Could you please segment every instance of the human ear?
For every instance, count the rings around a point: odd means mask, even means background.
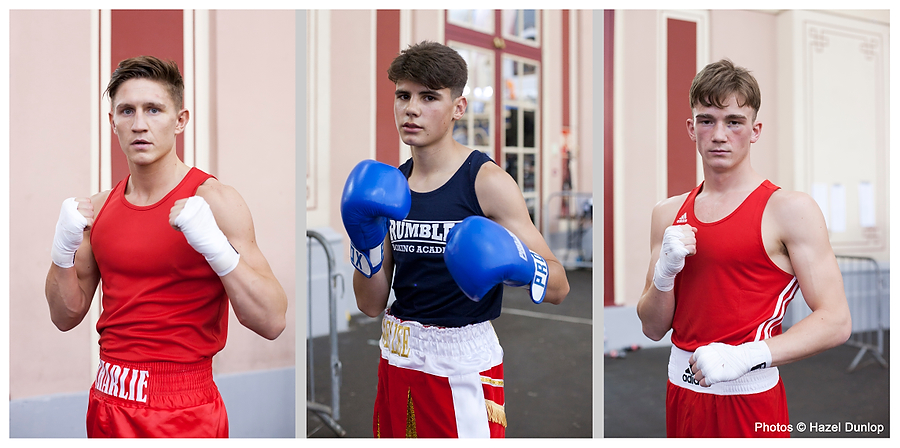
[[[751,136],[750,141],[751,143],[755,143],[757,142],[761,135],[762,123],[758,121],[757,121],[753,123],[751,130]]]
[[[178,134],[184,131],[189,121],[190,115],[189,111],[187,109],[183,109],[178,112],[175,132]]]
[[[688,134],[691,140],[695,142],[697,141],[695,131],[693,118],[690,118],[686,120],[686,126]]]
[[[465,96],[461,95],[455,100],[454,107],[453,119],[457,120],[461,119],[465,112],[467,107],[467,100]]]

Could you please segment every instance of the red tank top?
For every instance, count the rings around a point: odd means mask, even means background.
[[[766,180],[758,187],[729,215],[719,221],[708,223],[700,222],[694,214],[694,201],[703,184],[692,190],[678,212],[674,225],[689,224],[697,229],[697,254],[686,258],[683,270],[676,276],[674,290],[676,298],[671,340],[675,346],[689,352],[715,341],[733,345],[766,339],[781,333],[781,323],[788,305],[799,288],[795,277],[782,270],[772,262],[765,249],[761,233],[762,215],[770,195],[779,188]]]
[[[127,178],[115,186],[95,220],[91,233],[91,245],[101,275],[102,311],[97,324],[101,354],[121,360],[135,362],[166,361],[190,363],[210,358],[224,347],[227,333],[228,301],[222,282],[203,257],[188,244],[183,234],[169,226],[169,213],[176,200],[193,196],[199,185],[212,176],[193,167],[177,186],[157,203],[147,206],[136,206],[126,201],[124,194]]]

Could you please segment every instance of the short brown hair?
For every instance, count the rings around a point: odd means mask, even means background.
[[[699,104],[705,107],[713,106],[719,108],[723,108],[731,95],[736,95],[739,108],[748,105],[754,110],[754,121],[761,105],[761,93],[757,82],[748,69],[734,65],[729,59],[723,59],[719,61],[709,64],[700,71],[693,80],[690,90],[690,103],[691,109]]]
[[[162,83],[167,89],[175,104],[176,108],[180,110],[183,106],[184,88],[184,81],[176,63],[172,60],[164,61],[152,56],[139,56],[121,61],[111,77],[105,92],[112,103],[119,87],[127,80],[141,78],[153,80]]]
[[[461,96],[466,85],[468,76],[467,64],[457,51],[436,42],[423,41],[404,50],[393,60],[387,72],[389,80],[395,83],[403,80],[412,81],[423,85],[430,89],[438,90],[449,87],[454,98]]]

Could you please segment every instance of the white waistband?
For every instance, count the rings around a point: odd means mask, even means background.
[[[773,367],[752,371],[732,381],[717,383],[709,387],[701,387],[691,373],[689,360],[693,353],[681,349],[673,345],[671,350],[668,367],[668,373],[669,381],[674,385],[692,390],[699,393],[719,395],[743,395],[764,392],[777,385],[779,378],[778,368]]]
[[[484,371],[502,361],[502,350],[491,323],[487,321],[462,327],[441,327],[427,326],[415,321],[403,321],[387,314],[383,318],[380,345],[382,357],[386,359],[393,365],[438,375],[447,376],[464,371]]]

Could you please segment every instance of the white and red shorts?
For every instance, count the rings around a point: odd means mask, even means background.
[[[701,438],[724,437],[732,438],[761,437],[790,437],[790,427],[785,390],[777,368],[769,368],[753,371],[735,380],[714,384],[709,387],[701,387],[691,374],[689,360],[692,353],[673,346],[669,359],[666,405],[666,419],[667,437],[688,437]]]
[[[87,434],[90,438],[119,437],[145,438],[160,437],[189,438],[228,438],[228,421],[224,403],[213,380],[211,359],[191,364],[164,362],[133,363],[112,359],[102,355],[96,378],[90,392],[86,422]]]
[[[414,321],[402,321],[390,315],[385,315],[381,340],[381,357],[378,373],[378,388],[373,419],[373,433],[376,438],[406,437],[433,438],[445,438],[504,437],[506,424],[502,363],[503,352],[490,321],[458,328],[450,328],[426,326]]]

